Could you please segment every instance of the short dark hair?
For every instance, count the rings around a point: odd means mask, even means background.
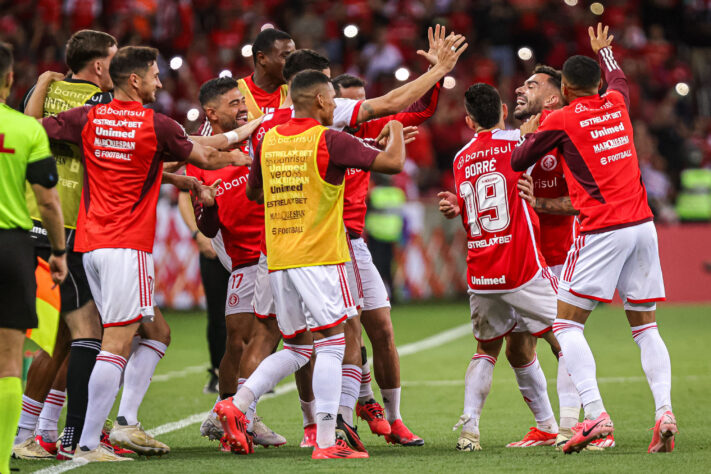
[[[552,86],[559,90],[560,90],[561,84],[562,75],[560,71],[550,66],[539,64],[533,69],[533,74],[544,74],[548,76],[548,80]]]
[[[492,128],[499,122],[501,115],[501,99],[499,93],[493,86],[483,83],[476,83],[468,88],[465,94],[465,107],[468,114],[477,124],[486,129]]]
[[[574,88],[583,90],[597,88],[601,77],[601,69],[597,61],[589,57],[580,55],[575,55],[566,60],[563,66],[562,75],[569,84]]]
[[[296,103],[300,100],[300,95],[311,89],[315,86],[323,84],[330,84],[330,79],[322,72],[314,70],[306,70],[296,74],[293,78],[291,83],[290,92],[292,99]]]
[[[356,76],[349,74],[342,74],[331,80],[336,91],[336,95],[340,97],[340,89],[346,89],[354,87],[365,87],[366,83],[364,80]]]
[[[324,56],[315,51],[308,49],[300,49],[290,54],[286,59],[283,71],[284,78],[288,82],[293,76],[302,71],[309,69],[321,71],[330,67],[330,61]]]
[[[91,61],[97,59],[107,57],[109,53],[108,50],[113,46],[117,45],[117,41],[112,35],[100,31],[90,30],[80,30],[72,35],[66,43],[65,54],[65,60],[67,65],[73,73],[78,73]]]
[[[0,76],[5,76],[12,68],[14,60],[13,56],[12,47],[10,44],[4,42],[0,42]]]
[[[257,36],[252,46],[252,52],[254,64],[257,65],[257,53],[260,52],[267,54],[272,50],[276,41],[281,40],[292,40],[292,37],[286,32],[273,28],[269,28],[261,31]]]
[[[231,90],[238,87],[238,83],[233,77],[220,77],[209,80],[200,87],[199,96],[199,101],[203,107],[216,98],[221,96]]]
[[[109,70],[110,76],[115,86],[124,83],[132,73],[144,74],[153,63],[156,62],[159,53],[157,49],[151,47],[135,46],[126,46],[119,49],[115,56],[112,59]]]

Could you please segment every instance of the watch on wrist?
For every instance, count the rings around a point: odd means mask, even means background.
[[[62,249],[52,249],[51,251],[51,255],[57,257],[59,257],[65,255],[67,251],[66,252],[66,248]]]
[[[193,230],[192,236],[192,240],[196,240],[197,236],[200,232],[199,230],[195,230],[194,232]]]

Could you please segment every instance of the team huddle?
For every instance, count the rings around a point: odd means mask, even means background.
[[[24,273],[15,290],[34,298],[34,260],[45,258],[60,289],[62,318],[53,355],[42,353],[32,362],[18,420],[9,418],[16,439],[0,447],[1,472],[10,450],[17,458],[130,462],[130,454],[163,455],[171,449],[144,431],[137,414],[157,365],[170,344],[170,328],[153,300],[155,275],[152,257],[160,183],[170,183],[181,189],[180,208],[195,237],[207,238],[229,276],[223,302],[227,339],[219,370],[219,396],[199,431],[229,453],[252,454],[255,446],[281,446],[288,441],[265,424],[270,414],[257,415],[258,399],[294,373],[304,421],[301,447],[312,448],[312,459],[369,457],[355,427],[354,416],[366,421],[372,432],[399,446],[423,446],[425,441],[405,426],[400,411],[400,362],[395,348],[388,293],[363,236],[370,171],[394,175],[404,170],[406,144],[417,141],[417,126],[435,114],[443,80],[467,48],[466,39],[439,26],[428,29],[429,51],[418,51],[431,65],[426,73],[382,96],[366,99],[364,81],[346,74],[331,79],[329,59],[310,49],[297,49],[289,33],[265,28],[252,43],[255,73],[239,80],[221,76],[202,85],[199,99],[206,118],[198,135],[190,136],[175,121],[147,107],[161,86],[155,48],[118,45],[111,35],[86,29],[73,34],[65,52],[71,77],[45,72],[23,102],[24,112],[39,119],[46,136],[21,175],[27,203],[16,227],[33,237]],[[519,130],[505,128],[509,109],[491,84],[471,85],[464,96],[465,123],[476,135],[453,158],[455,190],[440,193],[439,209],[446,219],[461,217],[467,236],[467,271],[472,327],[478,347],[466,370],[464,404],[456,450],[482,451],[479,421],[503,341],[520,390],[537,424],[510,447],[552,446],[566,453],[614,448],[614,426],[598,390],[593,356],[583,334],[584,324],[598,302],[611,302],[615,289],[619,291],[657,408],[649,452],[672,452],[677,428],[671,405],[671,365],[655,321],[656,302],[665,298],[656,234],[634,147],[626,78],[614,58],[607,27],[588,30],[595,59],[584,56],[569,57],[561,71],[540,64],[517,90],[513,116],[524,123]],[[545,339],[558,359],[559,418],[554,414],[535,346],[539,338]],[[33,307],[25,305],[0,327],[22,330],[38,326]],[[375,400],[362,330],[372,342],[374,373],[384,404]],[[0,63],[7,91],[11,84],[12,54],[3,46],[11,60]],[[60,437],[57,427],[64,400],[68,399],[65,430]],[[106,420],[122,386],[117,420]]]

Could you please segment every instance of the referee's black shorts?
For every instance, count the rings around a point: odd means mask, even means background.
[[[62,315],[80,308],[93,299],[87,277],[83,265],[83,254],[74,252],[68,248],[66,254],[68,271],[66,279],[60,286],[61,308]],[[35,247],[36,256],[37,256],[48,262],[51,252],[50,248],[44,247]]]
[[[0,229],[0,302],[0,328],[24,330],[38,327],[38,322],[36,311],[36,288],[35,271],[36,265],[35,250],[28,231],[21,229]]]

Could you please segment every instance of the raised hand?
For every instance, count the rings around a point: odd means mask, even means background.
[[[434,29],[434,32],[432,27],[428,27],[428,36],[429,48],[427,52],[418,49],[417,54],[422,56],[433,66],[437,64],[439,51],[443,45],[446,35],[446,29],[444,26],[437,24]]]
[[[467,49],[468,45],[464,36],[452,33],[450,33],[443,42],[441,47],[438,52],[437,57],[437,63],[436,67],[442,67],[447,73],[453,69],[462,53]]]
[[[599,50],[608,47],[610,47],[615,36],[613,35],[608,36],[609,26],[606,25],[603,27],[602,23],[598,23],[596,33],[593,27],[589,27],[588,31],[590,39],[591,47],[594,53],[597,54]]]

